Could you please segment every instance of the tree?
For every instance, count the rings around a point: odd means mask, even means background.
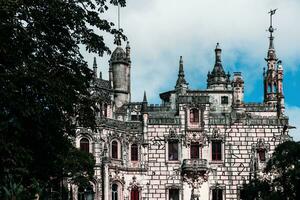
[[[94,113],[94,101],[90,97],[89,89],[93,74],[84,60],[80,52],[79,45],[84,45],[89,52],[99,53],[100,57],[104,53],[110,53],[109,49],[105,44],[103,36],[95,34],[95,30],[120,35],[125,39],[121,31],[114,29],[114,24],[100,17],[100,13],[105,12],[110,4],[125,6],[125,0],[82,0],[0,0],[0,148],[0,199],[15,199],[19,196],[23,199],[32,199],[32,195],[44,190],[48,186],[52,184],[53,180],[63,177],[67,174],[77,174],[74,181],[81,177],[90,178],[94,162],[91,155],[83,155],[71,146],[74,139],[76,126],[79,122],[83,126],[94,128],[95,124]],[[76,168],[68,161],[70,157],[78,161],[83,167]],[[19,195],[11,192],[13,188]],[[78,176],[76,170],[83,176]]]
[[[276,147],[271,159],[267,163],[266,167],[264,171],[265,179],[258,178],[250,180],[249,184],[244,184],[244,191],[245,199],[254,200],[252,199],[277,200],[275,199],[282,200],[287,199],[291,200],[295,200],[300,198],[300,142],[288,141],[281,144]]]

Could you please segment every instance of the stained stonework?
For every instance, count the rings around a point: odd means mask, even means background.
[[[264,73],[265,98],[263,103],[244,103],[244,81],[241,72],[235,72],[231,80],[229,73],[225,74],[221,59],[221,50],[219,43],[215,49],[216,59],[212,72],[208,72],[207,89],[201,90],[195,90],[188,88],[188,84],[184,77],[183,60],[181,56],[179,63],[179,74],[174,89],[160,94],[162,105],[152,105],[147,102],[146,93],[142,102],[130,102],[130,71],[131,65],[129,44],[124,52],[120,44],[110,58],[109,80],[104,80],[96,75],[97,69],[96,62],[94,62],[95,79],[91,90],[93,97],[97,99],[100,110],[97,114],[97,130],[93,131],[82,127],[78,127],[77,136],[74,146],[80,147],[80,142],[83,137],[89,140],[89,152],[93,154],[96,160],[95,177],[91,183],[96,199],[111,200],[137,200],[158,200],[173,199],[188,200],[192,199],[207,200],[221,199],[234,200],[239,199],[240,190],[243,184],[256,174],[260,173],[277,145],[290,138],[288,134],[288,118],[284,113],[284,105],[282,89],[283,69],[281,62],[277,62],[272,38],[272,43],[269,48],[267,63],[268,70]],[[69,187],[73,189],[73,199],[78,199],[76,186]],[[280,86],[274,89],[274,84]]]

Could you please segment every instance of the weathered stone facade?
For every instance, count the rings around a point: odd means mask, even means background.
[[[215,64],[212,71],[208,73],[206,90],[193,90],[189,88],[184,76],[183,61],[180,57],[178,78],[174,89],[160,94],[162,105],[149,105],[145,94],[142,102],[130,102],[130,76],[131,64],[129,43],[124,50],[119,43],[109,62],[109,80],[103,80],[101,76],[97,78],[97,66],[94,60],[95,79],[92,90],[94,97],[97,98],[100,111],[97,115],[97,132],[92,131],[83,127],[78,127],[76,146],[87,150],[94,155],[96,160],[95,179],[91,182],[96,199],[111,200],[149,200],[163,200],[167,199],[182,200],[197,199],[201,200],[240,199],[240,190],[243,184],[256,174],[259,174],[270,157],[276,145],[290,138],[288,134],[288,118],[284,115],[283,76],[282,62],[277,60],[273,43],[272,29],[270,28],[270,44],[267,56],[267,69],[264,73],[264,103],[244,103],[244,82],[241,72],[234,72],[232,80],[229,73],[225,74],[221,59],[221,49],[218,43],[215,51],[216,57]],[[73,186],[74,199],[81,199],[82,192]],[[83,138],[87,139],[89,143],[83,142]]]

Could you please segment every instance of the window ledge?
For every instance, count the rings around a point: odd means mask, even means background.
[[[209,164],[224,164],[224,160],[213,160],[215,161],[210,161]]]
[[[181,164],[181,161],[179,160],[166,160],[166,163],[171,164]]]

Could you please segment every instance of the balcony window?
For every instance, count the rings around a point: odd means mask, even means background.
[[[138,145],[136,144],[132,144],[131,147],[131,161],[138,161]]]
[[[212,141],[212,161],[221,161],[222,159],[222,145],[221,141],[217,140],[216,141]]]
[[[212,190],[212,200],[223,200],[223,190],[221,189],[216,189],[218,188]]]
[[[178,141],[169,141],[168,144],[168,156],[169,160],[178,160]]]
[[[190,123],[199,123],[199,110],[195,108],[194,108],[190,110]]]
[[[111,154],[112,158],[117,159],[118,159],[118,142],[117,141],[113,141],[111,147]]]
[[[199,148],[200,150],[200,145],[197,143],[193,143],[191,144],[190,155],[191,159],[199,159],[200,157]]]
[[[80,141],[80,150],[85,152],[89,153],[89,140],[85,138],[82,138]]]
[[[169,200],[179,200],[179,189],[169,189]]]

